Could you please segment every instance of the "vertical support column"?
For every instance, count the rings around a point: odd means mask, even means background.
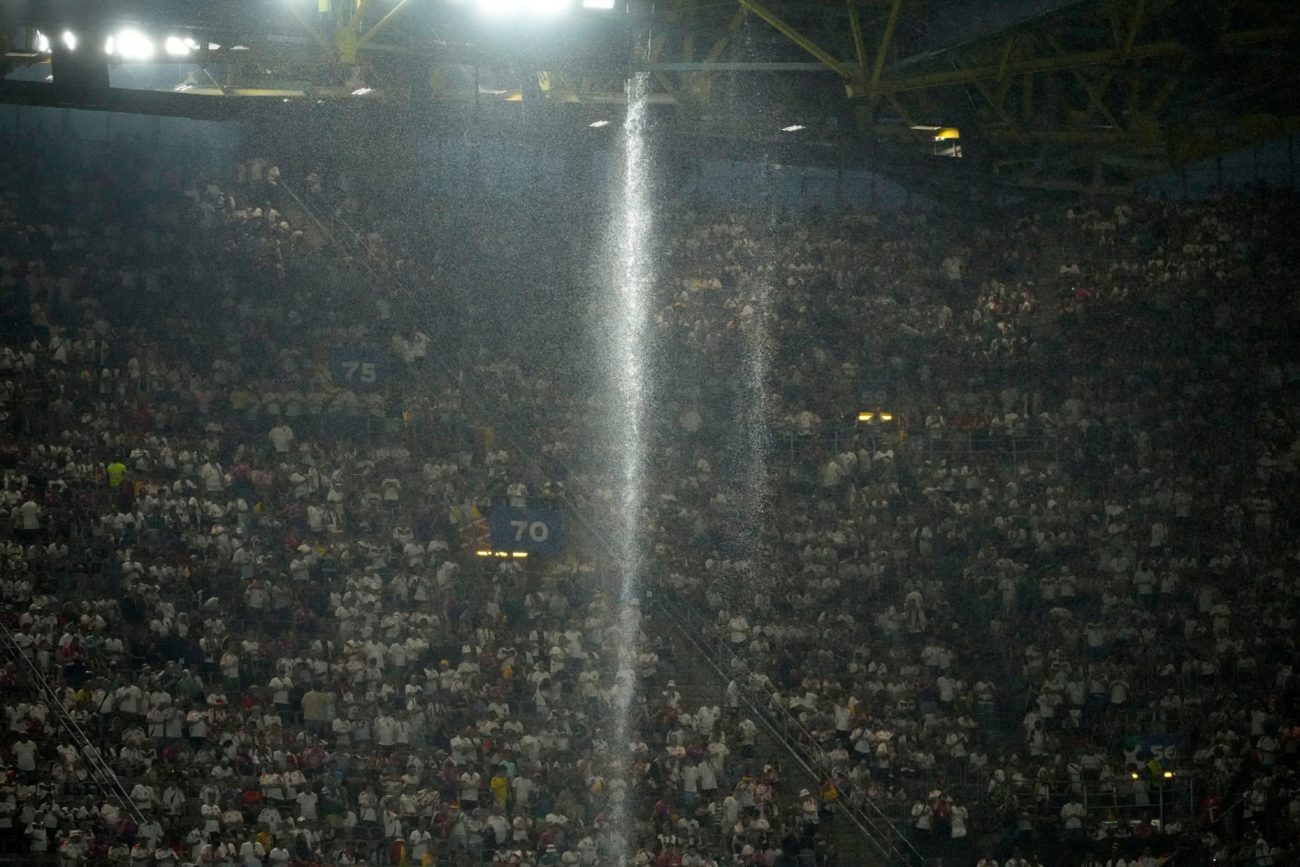
[[[883,33],[877,51],[868,89],[869,93],[874,93],[880,81],[887,55],[898,20],[902,5],[902,0],[893,0]]]
[[[866,79],[868,62],[864,34],[862,28],[858,6],[850,0],[847,1],[851,30],[860,75]]]
[[[1294,155],[1295,133],[1287,138],[1287,162],[1288,170],[1287,174],[1288,186],[1295,187],[1295,174],[1294,170],[1295,164]]]

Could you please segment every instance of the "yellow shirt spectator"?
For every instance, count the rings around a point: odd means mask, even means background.
[[[115,461],[107,465],[106,471],[110,487],[117,488],[122,482],[126,474],[127,468],[121,461]]]

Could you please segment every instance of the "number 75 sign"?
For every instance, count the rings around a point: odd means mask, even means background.
[[[345,387],[367,389],[379,384],[383,368],[379,355],[364,348],[338,348],[333,351],[331,359],[331,373],[334,382]]]
[[[523,551],[533,554],[554,554],[562,550],[562,513],[555,509],[525,508],[506,506],[498,506],[491,509],[488,516],[494,551]]]

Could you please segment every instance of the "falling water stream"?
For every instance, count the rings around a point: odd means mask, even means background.
[[[768,418],[770,409],[768,374],[772,349],[773,282],[776,278],[777,239],[780,233],[770,188],[762,190],[767,212],[763,225],[751,225],[743,240],[752,266],[736,278],[739,300],[737,312],[736,380],[731,384],[735,397],[728,461],[723,468],[734,513],[730,523],[731,556],[740,564],[726,595],[748,616],[752,617],[769,602],[769,557],[762,544],[769,517],[771,492],[768,463],[771,440]],[[765,100],[760,78],[736,74],[720,82],[722,99],[730,102],[734,116],[758,114]],[[757,59],[761,53],[756,45],[752,16],[746,15],[736,39],[741,57]]]
[[[770,446],[768,384],[770,349],[769,320],[771,301],[771,274],[766,270],[770,263],[763,261],[752,282],[745,289],[740,314],[740,330],[741,336],[739,380],[735,385],[738,398],[733,450],[735,466],[729,469],[733,477],[737,514],[734,524],[738,556],[746,565],[739,577],[738,597],[757,603],[768,601],[767,560],[763,547],[763,537],[768,517],[770,490],[767,459]]]
[[[642,536],[642,512],[645,493],[647,364],[645,342],[648,296],[652,286],[650,169],[646,144],[646,115],[649,86],[647,73],[635,73],[628,83],[628,106],[623,130],[624,168],[616,252],[617,305],[611,317],[610,343],[611,375],[617,400],[613,401],[610,431],[615,431],[622,465],[615,468],[619,484],[614,546],[618,559],[618,588],[614,601],[616,666],[610,738],[611,772],[627,784],[629,748],[634,736],[631,723],[640,637],[640,571],[643,559]],[[609,825],[613,832],[614,864],[630,864],[630,820],[623,797],[610,803]]]
[[[609,270],[614,306],[606,316],[608,377],[612,391],[607,429],[617,457],[612,468],[617,484],[611,546],[617,559],[617,587],[611,598],[614,678],[610,718],[606,724],[611,790],[607,820],[610,862],[622,866],[632,861],[631,830],[634,823],[622,794],[630,790],[631,743],[638,738],[633,726],[641,636],[641,573],[645,561],[644,514],[647,481],[649,400],[651,369],[648,359],[647,322],[654,277],[652,246],[654,224],[647,133],[648,73],[636,73],[628,80],[627,111],[623,129],[623,169],[615,216],[615,234]],[[741,287],[746,301],[739,312],[741,341],[735,385],[739,405],[732,427],[734,464],[729,468],[734,502],[744,516],[735,526],[748,528],[734,542],[746,566],[736,589],[752,601],[766,594],[761,536],[770,497],[767,462],[769,444],[767,386],[770,343],[772,231],[754,240],[753,252],[763,264],[753,282]]]

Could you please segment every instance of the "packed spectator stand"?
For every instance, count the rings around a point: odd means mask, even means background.
[[[0,172],[0,356],[7,666],[0,675],[7,718],[0,824],[6,854],[72,863],[321,864],[605,864],[614,842],[609,817],[628,807],[638,864],[852,864],[828,842],[839,812],[868,809],[897,823],[916,858],[980,865],[1294,863],[1299,808],[1295,671],[1297,364],[1287,331],[1297,315],[1286,193],[1231,194],[1205,203],[1107,202],[964,223],[929,211],[772,216],[682,208],[660,243],[653,489],[647,514],[647,603],[633,745],[607,744],[600,720],[619,685],[608,658],[614,617],[599,518],[615,494],[604,472],[620,444],[602,435],[587,342],[552,343],[591,286],[530,331],[495,331],[485,260],[430,251],[415,225],[454,247],[459,213],[435,207],[394,228],[341,179],[288,182],[259,159],[232,175],[121,159],[71,173],[58,155],[15,147]],[[563,557],[522,562],[475,557],[475,510],[494,502],[555,501],[592,521]],[[373,347],[386,374],[376,388],[335,380],[328,352],[341,344]],[[773,726],[818,777],[808,788],[755,751],[760,726]],[[702,650],[724,674],[712,703],[685,705],[677,681]],[[767,435],[756,449],[736,440],[758,405]],[[746,384],[747,352],[767,359],[766,381]],[[474,222],[531,219],[486,206]],[[550,279],[583,279],[557,260]],[[323,227],[347,243],[313,243]]]

